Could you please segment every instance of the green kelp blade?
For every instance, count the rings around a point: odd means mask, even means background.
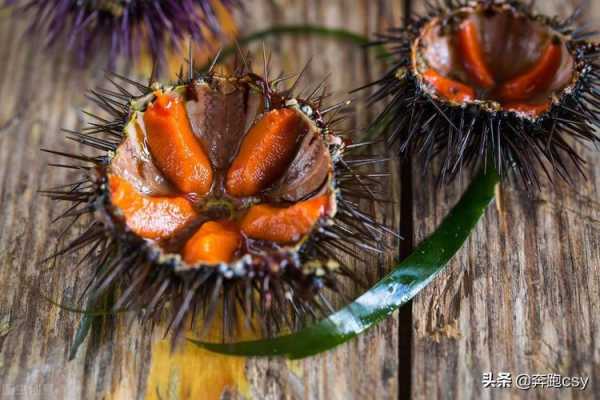
[[[329,350],[353,338],[386,318],[411,299],[432,281],[442,270],[463,245],[495,195],[495,187],[501,180],[496,172],[488,170],[479,174],[473,181],[461,199],[434,233],[420,244],[416,249],[389,274],[353,302],[325,319],[298,332],[269,339],[231,343],[210,343],[192,340],[197,345],[217,353],[241,356],[285,356],[292,359],[303,358]]]
[[[300,36],[315,37],[338,40],[342,42],[351,43],[358,46],[372,49],[378,58],[383,60],[391,58],[391,53],[385,49],[383,45],[377,44],[373,44],[373,40],[368,37],[348,30],[308,24],[300,24],[296,25],[278,25],[262,30],[251,33],[246,36],[237,39],[235,44],[229,46],[222,49],[220,56],[224,59],[238,52],[239,48],[258,41],[264,40],[270,37],[289,36]],[[210,62],[199,69],[201,71],[207,71],[211,63]]]

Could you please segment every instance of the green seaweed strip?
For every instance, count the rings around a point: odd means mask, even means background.
[[[85,340],[89,333],[94,319],[98,317],[88,315],[84,315],[81,319],[72,344],[69,351],[69,355],[68,360],[71,361],[75,358],[80,347]]]
[[[232,45],[227,47],[222,50],[221,55],[224,58],[234,54],[238,50],[238,46],[241,47],[257,41],[265,39],[269,37],[276,37],[280,35],[301,36],[314,36],[345,41],[361,46],[373,48],[379,58],[385,59],[390,57],[390,53],[381,45],[375,45],[371,46],[372,41],[368,37],[343,29],[325,27],[316,25],[304,24],[298,25],[278,25],[259,31],[250,34],[237,40],[237,45]],[[206,65],[200,69],[206,71],[210,65]]]
[[[418,247],[387,276],[353,302],[325,319],[296,333],[264,340],[250,341],[227,344],[209,343],[191,340],[195,344],[211,351],[224,354],[242,356],[285,356],[291,359],[299,359],[329,350],[353,338],[386,318],[411,299],[432,281],[442,270],[463,245],[493,199],[495,194],[495,188],[500,179],[496,171],[481,173],[476,177],[459,202],[432,235],[421,243]]]
[[[114,313],[108,313],[100,314],[87,312],[81,319],[72,344],[69,351],[69,361],[73,360],[76,356],[79,349],[91,331],[100,329],[104,319]],[[102,307],[107,310],[111,310],[114,302],[115,294],[113,289],[103,295],[99,301],[92,298],[87,301],[87,308],[97,303],[101,303]]]

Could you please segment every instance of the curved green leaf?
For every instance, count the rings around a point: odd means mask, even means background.
[[[492,170],[477,176],[459,202],[433,234],[421,244],[387,276],[353,302],[325,319],[296,333],[268,339],[227,344],[200,342],[196,340],[190,341],[204,348],[217,353],[242,356],[284,356],[295,359],[311,356],[330,349],[351,339],[391,315],[394,311],[407,302],[432,281],[462,246],[494,197],[495,188],[500,179],[497,173]]]

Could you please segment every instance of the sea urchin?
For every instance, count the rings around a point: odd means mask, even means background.
[[[108,46],[110,50],[108,59],[111,64],[116,60],[117,55],[122,54],[135,59],[140,55],[142,50],[149,51],[151,58],[159,62],[163,60],[165,48],[176,48],[190,37],[196,44],[202,45],[212,38],[221,36],[223,32],[221,24],[222,17],[229,11],[242,5],[239,0],[26,0],[5,0],[8,5],[15,5],[17,11],[31,13],[33,22],[30,27],[30,31],[46,33],[45,43],[49,46],[56,44],[58,39],[65,38],[67,44],[75,53],[79,63],[83,64],[87,62],[89,56]]]
[[[324,287],[336,290],[336,275],[355,276],[338,257],[341,252],[355,258],[364,253],[381,253],[383,234],[391,231],[358,207],[362,197],[374,200],[384,174],[368,172],[383,158],[350,153],[368,144],[351,144],[335,132],[336,115],[345,102],[325,108],[322,104],[324,90],[321,84],[304,99],[293,96],[293,88],[278,92],[276,88],[282,79],[272,81],[249,71],[245,65],[225,74],[192,72],[174,85],[140,84],[118,76],[111,78],[118,91],[102,90],[93,92],[96,103],[111,114],[111,119],[99,118],[82,132],[68,132],[70,138],[101,152],[98,156],[49,152],[77,160],[75,165],[53,165],[80,170],[84,176],[73,184],[43,192],[54,199],[73,203],[60,218],[75,220],[84,215],[91,216],[90,227],[55,256],[86,249],[81,262],[91,263],[95,273],[87,291],[93,301],[111,286],[121,290],[114,308],[143,309],[145,319],[158,315],[167,303],[172,305],[171,327],[177,332],[189,314],[200,314],[208,325],[218,305],[223,306],[225,332],[230,334],[241,311],[248,323],[260,321],[264,334],[295,327],[328,311],[328,304],[320,291]],[[124,83],[132,85],[140,94],[131,94]]]
[[[539,184],[538,166],[549,176],[551,168],[566,181],[570,179],[570,164],[581,170],[582,159],[573,146],[574,140],[598,142],[599,138],[595,130],[600,124],[597,112],[600,102],[600,47],[585,40],[596,32],[575,29],[576,14],[565,21],[533,14],[531,6],[516,0],[449,1],[429,6],[427,16],[413,19],[405,28],[394,29],[381,37],[380,43],[389,45],[396,58],[396,64],[383,78],[375,83],[378,89],[372,101],[385,101],[387,106],[376,123],[389,128],[389,141],[397,144],[401,154],[419,154],[426,164],[438,155],[442,155],[440,179],[450,180],[465,166],[492,162],[502,175],[513,170],[526,184]]]

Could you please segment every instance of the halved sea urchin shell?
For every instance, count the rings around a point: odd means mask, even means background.
[[[321,86],[306,99],[296,98],[290,89],[277,93],[275,84],[241,67],[231,74],[195,73],[173,85],[144,85],[116,76],[111,79],[119,91],[102,90],[94,92],[96,102],[113,116],[112,120],[99,117],[84,132],[69,132],[70,138],[102,152],[96,157],[51,151],[84,163],[58,166],[82,170],[84,177],[72,185],[44,192],[54,198],[74,203],[61,217],[74,219],[86,213],[92,216],[89,228],[57,255],[87,248],[82,260],[91,263],[95,273],[88,292],[93,300],[111,286],[121,290],[114,308],[143,309],[145,319],[158,314],[166,304],[172,303],[171,326],[177,330],[189,314],[201,313],[207,323],[213,318],[217,304],[223,306],[226,330],[230,333],[241,310],[250,324],[257,316],[266,334],[300,325],[303,320],[321,315],[325,302],[320,290],[325,287],[335,290],[337,274],[354,275],[338,257],[341,252],[356,258],[363,252],[379,254],[387,228],[359,208],[358,202],[364,198],[373,200],[382,174],[369,172],[382,158],[362,155],[351,157],[348,153],[368,144],[351,144],[334,131],[332,119],[345,102],[324,109]],[[132,85],[141,94],[133,95],[117,81]]]
[[[599,46],[585,40],[595,33],[573,27],[577,14],[565,21],[534,14],[529,6],[517,0],[475,1],[450,1],[438,6],[430,6],[427,16],[413,20],[406,28],[390,30],[379,42],[389,45],[398,63],[376,84],[379,88],[372,101],[387,101],[387,107],[376,123],[390,127],[389,141],[397,143],[401,154],[420,154],[425,164],[441,153],[441,178],[452,178],[465,166],[472,166],[491,161],[502,175],[514,170],[526,184],[539,184],[538,166],[549,176],[551,168],[564,179],[569,179],[569,163],[580,169],[583,161],[572,145],[576,141],[598,142],[599,137],[595,130],[600,124],[598,109],[600,102]]]

